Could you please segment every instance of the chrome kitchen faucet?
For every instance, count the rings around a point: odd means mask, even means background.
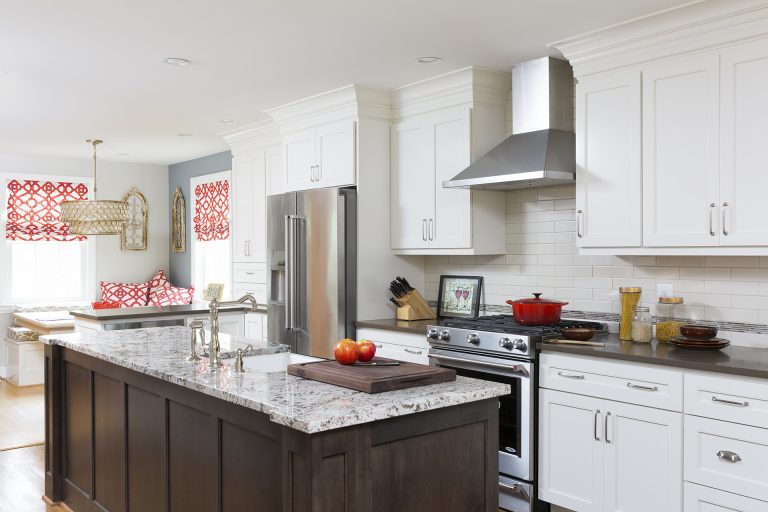
[[[220,345],[218,336],[219,332],[219,326],[218,315],[220,306],[230,306],[242,304],[249,301],[251,304],[251,311],[254,312],[257,310],[258,304],[254,296],[249,293],[234,301],[219,302],[216,298],[212,299],[209,304],[210,316],[210,333],[209,356],[209,366],[212,371],[222,366],[220,354]]]

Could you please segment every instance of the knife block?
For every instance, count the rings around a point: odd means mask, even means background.
[[[436,315],[433,310],[417,290],[414,289],[406,295],[397,299],[402,306],[397,309],[397,319],[406,321],[427,320],[434,319]]]

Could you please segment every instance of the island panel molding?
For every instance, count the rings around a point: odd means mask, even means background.
[[[183,510],[187,512],[236,511],[275,512],[335,511],[362,512],[417,511],[463,512],[469,510],[492,512],[498,511],[498,400],[494,398],[310,435],[275,423],[266,414],[57,345],[46,346],[46,501],[62,502],[75,512],[142,510]],[[284,373],[260,375],[266,379],[286,379]],[[239,376],[228,373],[228,379],[236,381]]]

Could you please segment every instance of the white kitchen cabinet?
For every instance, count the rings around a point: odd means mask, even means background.
[[[768,502],[761,501],[707,487],[686,482],[684,486],[684,512],[765,512],[768,508]]]
[[[641,76],[639,70],[626,70],[599,76],[580,78],[576,86],[576,180],[577,246],[582,247],[640,247],[642,243],[641,95]]]
[[[682,506],[682,415],[678,413],[546,389],[541,389],[540,394],[539,466],[540,496],[545,501],[580,512],[606,511],[639,512],[678,512]]]
[[[266,262],[266,167],[265,152],[260,150],[239,154],[233,158],[232,183],[232,205],[233,209],[232,220],[232,262]]]
[[[722,126],[720,172],[721,245],[732,246],[768,246],[768,216],[766,212],[765,192],[768,188],[768,173],[766,167],[768,160],[768,96],[765,92],[765,85],[768,78],[768,40],[762,39],[757,41],[730,47],[721,51],[721,91],[720,114]]]
[[[394,124],[391,129],[391,248],[401,254],[499,254],[505,251],[503,237],[496,236],[504,227],[498,223],[503,218],[504,194],[498,192],[476,191],[443,187],[443,182],[451,179],[471,163],[473,123],[471,109],[467,105],[436,110],[409,117]]]
[[[267,328],[266,324],[267,320],[265,313],[257,312],[250,312],[245,314],[245,337],[249,339],[260,340],[267,340],[266,336]]]
[[[355,121],[351,120],[342,120],[287,134],[283,137],[284,191],[295,191],[319,188],[354,185],[356,181]]]
[[[643,69],[643,241],[645,246],[715,246],[719,244],[719,110],[719,71],[717,54],[703,54],[674,60]]]
[[[219,333],[241,337],[245,336],[245,314],[241,313],[222,314],[221,311],[218,318],[219,322]],[[198,320],[203,322],[204,330],[210,330],[210,315],[201,315],[196,317],[188,317],[186,320],[186,325],[188,328],[192,321]],[[210,341],[208,336],[206,336],[206,344]]]
[[[543,500],[579,512],[602,512],[604,499],[603,480],[604,471],[603,442],[602,400],[574,394],[542,389],[540,393],[539,412],[539,497]]]
[[[429,349],[425,334],[416,334],[385,330],[386,329],[358,328],[356,334],[358,340],[366,339],[372,341],[376,346],[376,356],[386,358],[426,365],[430,363],[427,355]]]
[[[279,144],[265,149],[266,176],[267,184],[267,195],[278,195],[285,192],[285,183],[284,172],[282,164],[282,150]]]

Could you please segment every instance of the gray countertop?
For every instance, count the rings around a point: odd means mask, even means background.
[[[151,376],[267,414],[276,423],[307,433],[313,433],[497,397],[511,392],[508,385],[462,377],[458,377],[457,381],[376,394],[368,394],[289,375],[284,371],[269,373],[246,372],[237,374],[230,367],[230,361],[225,360],[223,368],[214,372],[209,371],[206,358],[193,364],[183,360],[189,351],[190,331],[187,327],[172,327],[66,334],[41,337],[43,343],[60,346]],[[266,350],[269,344],[263,343],[262,348]]]
[[[381,319],[358,321],[354,322],[357,328],[370,328],[387,330],[426,335],[427,325],[434,325],[438,319],[411,321],[404,321],[393,318],[386,319]]]
[[[88,309],[80,311],[71,311],[68,313],[77,318],[85,319],[95,321],[102,321],[125,320],[140,321],[145,318],[158,317],[209,314],[208,302],[197,301],[187,305],[181,305],[158,307],[148,306],[142,307],[120,308],[96,310],[92,309]],[[219,308],[221,313],[234,312],[240,311],[245,312],[250,310],[250,305],[238,305]],[[258,312],[266,312],[266,307],[259,307]]]
[[[627,361],[679,368],[723,373],[751,377],[768,378],[768,349],[732,346],[716,351],[706,351],[678,348],[666,343],[660,343],[655,340],[649,344],[636,343],[629,341],[620,341],[617,335],[612,334],[605,336],[596,337],[590,341],[605,342],[605,348],[595,347],[538,343],[537,348],[545,352],[556,352]]]

